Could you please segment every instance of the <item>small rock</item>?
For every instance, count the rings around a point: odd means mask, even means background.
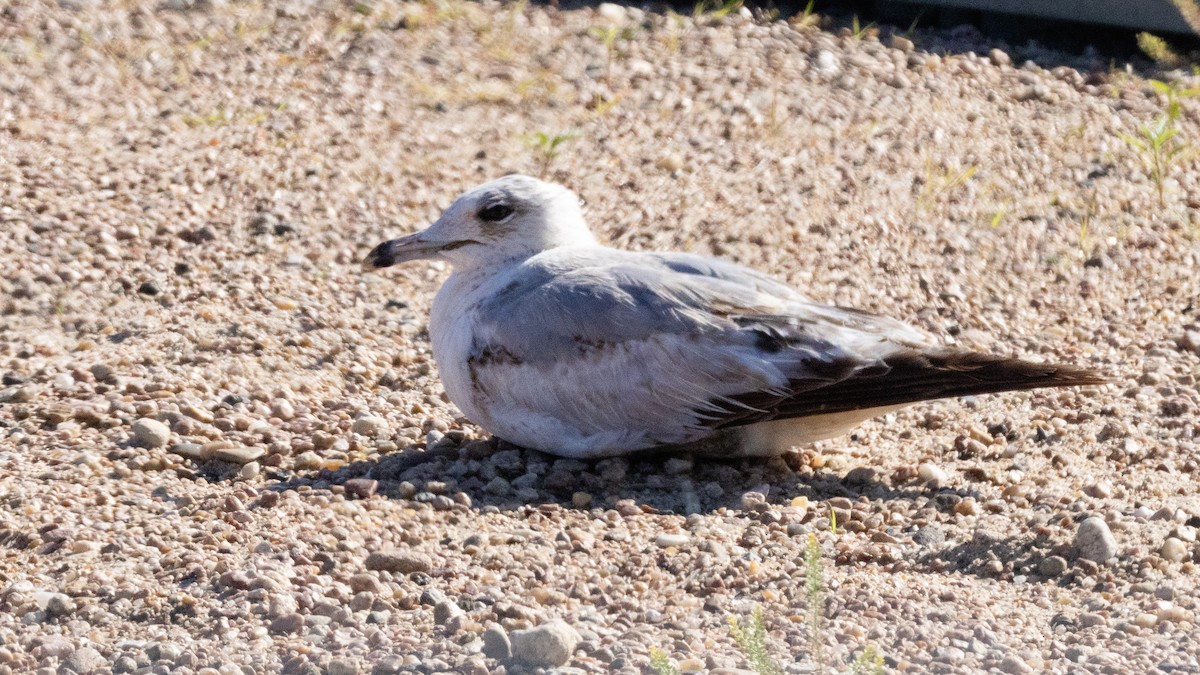
[[[390,550],[370,552],[364,564],[368,570],[388,571],[394,573],[407,574],[419,572],[428,573],[432,568],[432,562],[427,556],[415,552]]]
[[[1113,492],[1113,488],[1112,484],[1106,481],[1101,481],[1083,488],[1086,495],[1096,498],[1108,498],[1112,496]]]
[[[599,17],[610,24],[617,25],[623,25],[628,19],[628,12],[626,8],[615,3],[605,2],[598,5],[596,12]]]
[[[893,35],[890,40],[890,47],[908,53],[914,52],[915,44],[909,39],[900,35]]]
[[[1087,612],[1082,614],[1078,618],[1078,624],[1084,628],[1088,628],[1098,626],[1103,626],[1107,625],[1107,620],[1104,616],[1097,613]]]
[[[243,480],[251,480],[257,477],[262,469],[258,462],[249,462],[243,466],[239,472],[239,478]]]
[[[1074,541],[1074,545],[1082,558],[1098,563],[1102,563],[1117,554],[1118,547],[1109,527],[1102,517],[1094,516],[1086,519],[1079,526]]]
[[[140,418],[133,423],[131,429],[136,443],[142,447],[155,448],[165,446],[170,440],[171,433],[169,427],[155,419],[149,418]]]
[[[566,664],[570,659],[580,639],[579,634],[571,626],[560,620],[554,620],[531,629],[516,631],[511,635],[511,649],[513,658],[529,666],[555,667]]]
[[[295,417],[295,408],[287,399],[279,398],[273,401],[271,407],[271,412],[272,416],[284,421],[289,421]]]
[[[846,485],[861,486],[874,484],[877,480],[877,472],[875,468],[865,466],[856,468],[847,473],[843,481]]]
[[[483,654],[490,658],[500,660],[506,660],[512,657],[512,650],[510,640],[504,628],[497,624],[492,624],[486,629],[482,635],[483,649]]]
[[[1025,662],[1015,655],[1009,654],[1004,657],[998,667],[1001,671],[1010,675],[1024,675],[1034,672]]]
[[[242,465],[261,459],[266,453],[265,449],[258,447],[233,447],[229,448],[221,448],[215,449],[212,453],[212,459]]]
[[[1067,570],[1068,564],[1066,559],[1060,556],[1050,556],[1040,561],[1038,569],[1040,574],[1047,577],[1056,577],[1061,575]]]
[[[353,659],[334,659],[326,665],[325,672],[329,675],[359,675],[362,671],[357,661]]]
[[[141,284],[138,289],[138,293],[151,296],[155,296],[161,293],[161,290],[158,285],[150,281],[146,281]]]
[[[374,495],[378,487],[378,481],[373,479],[365,478],[355,478],[345,481],[344,486],[346,493],[360,499],[366,499]]]
[[[931,525],[927,525],[917,530],[913,535],[913,541],[919,545],[926,547],[931,547],[938,546],[945,542],[946,536],[944,532],[938,527]]]
[[[841,69],[838,59],[833,53],[827,50],[822,50],[817,54],[816,63],[816,70],[823,74],[831,77],[837,75]]]
[[[61,617],[71,614],[76,610],[76,605],[70,597],[62,593],[51,593],[46,596],[44,604],[39,601],[39,605],[42,605],[46,612],[51,616]]]
[[[364,416],[353,421],[352,428],[352,432],[370,438],[377,438],[388,433],[388,423],[384,418],[376,416]]]
[[[99,670],[106,665],[106,660],[99,651],[94,648],[85,646],[75,650],[65,659],[62,665],[62,669],[69,672],[80,673],[91,673]]]
[[[948,479],[947,473],[939,467],[931,463],[921,463],[918,468],[918,476],[920,480],[934,486],[940,486],[945,484]]]
[[[305,626],[305,617],[297,613],[289,613],[281,616],[271,622],[268,629],[271,633],[280,634],[292,634],[300,631]]]
[[[1150,629],[1155,627],[1158,622],[1158,618],[1155,614],[1144,612],[1137,614],[1134,620],[1134,624],[1144,629]]]
[[[349,579],[348,583],[352,591],[356,593],[361,593],[365,592],[377,595],[384,589],[375,575],[361,573],[353,576]]]
[[[1200,330],[1186,330],[1179,341],[1179,345],[1182,349],[1193,353],[1200,356]]]
[[[1188,553],[1187,545],[1179,539],[1174,537],[1168,537],[1164,542],[1159,551],[1161,557],[1171,562],[1181,562],[1187,557]]]
[[[464,613],[462,609],[456,604],[448,600],[442,600],[435,605],[434,610],[434,620],[437,625],[446,625],[451,619]]]
[[[657,536],[655,542],[657,546],[661,548],[680,547],[686,545],[689,541],[688,535],[680,533],[664,533]]]
[[[1012,64],[1011,58],[1007,53],[1002,50],[994,47],[989,53],[989,58],[993,65],[1000,67],[1001,66],[1011,66]]]
[[[205,458],[203,448],[200,444],[192,443],[179,443],[171,448],[170,452],[188,459],[199,461]]]

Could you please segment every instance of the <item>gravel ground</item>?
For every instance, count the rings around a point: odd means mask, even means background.
[[[111,0],[8,0],[0,17],[0,672],[533,672],[645,672],[652,646],[689,672],[746,669],[726,622],[762,607],[771,651],[790,673],[838,670],[871,643],[895,672],[1197,673],[1200,372],[1198,292],[1200,173],[1188,162],[1165,180],[1164,204],[1123,135],[1154,119],[1166,98],[1104,57],[990,43],[968,28],[917,32],[912,41],[733,15],[717,21],[604,6],[572,11],[442,0],[431,4]],[[770,272],[822,299],[889,314],[976,348],[1091,365],[1113,374],[1114,385],[923,404],[781,459],[722,463],[656,455],[589,462],[563,461],[489,440],[445,401],[424,327],[432,294],[448,271],[434,263],[363,275],[357,262],[377,241],[421,228],[462,189],[514,170],[543,175],[580,191],[595,229],[617,246],[719,254]],[[816,634],[826,666],[818,665],[806,617],[802,553],[814,532],[826,559],[826,622]],[[1185,100],[1180,139],[1200,139],[1200,105]],[[536,138],[576,133],[553,150]]]

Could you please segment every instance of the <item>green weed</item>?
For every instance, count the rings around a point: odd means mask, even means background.
[[[801,28],[809,26],[817,26],[820,22],[820,15],[816,14],[814,10],[815,4],[815,0],[809,0],[802,12],[797,16],[792,18],[792,24],[797,27]]]
[[[882,656],[878,654],[873,644],[868,644],[858,655],[850,665],[848,672],[849,675],[884,675],[885,671]]]
[[[671,662],[666,654],[661,650],[652,647],[650,650],[650,664],[651,668],[656,675],[680,675],[680,671]]]
[[[966,184],[977,173],[979,166],[971,165],[960,170],[945,168],[939,173],[935,173],[932,162],[927,162],[922,192],[916,203],[918,211],[924,211],[930,209],[933,204]]]
[[[783,671],[770,655],[766,645],[766,630],[761,608],[756,607],[752,613],[748,625],[743,626],[736,617],[729,617],[728,621],[730,633],[748,663],[757,675],[783,675]]]
[[[1147,32],[1141,32],[1136,35],[1136,39],[1139,49],[1148,57],[1158,64],[1168,68],[1174,68],[1179,67],[1185,63],[1186,59],[1174,50],[1164,39]]]
[[[614,59],[614,55],[618,48],[618,41],[631,39],[635,34],[633,29],[629,27],[620,27],[613,25],[591,27],[587,33],[600,40],[605,48],[605,83],[610,89],[612,85],[612,67]]]
[[[573,132],[560,133],[552,136],[544,131],[538,131],[525,138],[527,145],[534,151],[539,167],[539,174],[542,178],[546,176],[553,161],[561,155],[561,146],[566,143],[579,137],[579,133]]]
[[[1200,90],[1195,88],[1179,89],[1177,85],[1151,80],[1150,85],[1158,92],[1168,97],[1166,109],[1154,122],[1141,126],[1138,136],[1122,134],[1121,138],[1136,150],[1144,167],[1155,186],[1160,206],[1165,206],[1164,181],[1176,167],[1195,157],[1196,152],[1193,146],[1181,138],[1177,122],[1182,113],[1181,99],[1195,96]]]
[[[866,25],[860,25],[860,20],[857,14],[852,16],[851,27],[851,37],[856,40],[861,40],[869,36],[878,32],[874,22],[867,23]]]
[[[821,557],[821,549],[815,534],[810,532],[805,552],[805,590],[810,649],[814,661],[824,669],[823,645],[821,639],[824,621],[825,597],[824,567]],[[831,509],[831,528],[836,533],[836,517]]]
[[[705,18],[716,19],[718,20],[724,18],[730,14],[739,11],[744,5],[744,0],[700,0],[694,5],[693,12],[693,18],[698,20]]]

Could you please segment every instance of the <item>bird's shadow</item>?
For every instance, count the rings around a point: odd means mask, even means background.
[[[970,490],[937,488],[912,480],[897,486],[871,469],[851,471],[843,476],[809,467],[813,454],[800,453],[774,458],[713,459],[666,452],[648,452],[621,458],[593,460],[564,459],[491,439],[439,444],[429,449],[414,447],[342,466],[305,473],[278,472],[265,490],[280,492],[305,487],[343,492],[349,498],[378,498],[427,502],[435,509],[466,509],[481,512],[513,512],[550,503],[581,512],[632,507],[643,513],[688,515],[721,512],[752,518],[765,517],[765,510],[779,511],[805,496],[811,506],[797,523],[804,532],[828,527],[835,498],[844,498],[853,504],[868,501],[867,514],[887,510],[886,502],[898,500],[921,501],[927,509],[948,513],[967,496],[983,502],[983,498]],[[991,579],[1012,580],[1049,554],[1071,557],[1069,548],[1042,535],[992,533],[977,530],[969,541],[949,542],[937,524],[900,531],[884,528],[904,545],[901,555],[911,571],[967,574]],[[846,519],[838,527],[851,532],[862,523]],[[1022,575],[1028,581],[1049,581],[1036,573]],[[1068,584],[1075,576],[1074,569],[1056,581]],[[232,473],[206,476],[215,479],[232,479]]]
[[[912,499],[927,492],[925,486],[894,487],[879,479],[874,471],[859,472],[846,479],[827,472],[812,471],[804,454],[772,458],[712,458],[667,451],[650,451],[617,458],[581,460],[561,458],[491,439],[468,442],[462,445],[443,444],[427,449],[414,447],[351,463],[333,470],[318,470],[303,474],[276,474],[279,480],[266,489],[284,492],[305,485],[321,490],[341,485],[346,492],[359,494],[366,480],[375,496],[439,503],[438,496],[456,495],[459,503],[469,503],[472,509],[508,511],[549,503],[576,510],[608,509],[630,500],[646,513],[690,515],[710,513],[719,509],[742,509],[749,499],[785,507],[799,496],[818,503],[836,497],[876,500]]]

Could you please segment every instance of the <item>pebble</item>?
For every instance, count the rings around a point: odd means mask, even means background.
[[[434,620],[437,625],[446,625],[451,619],[464,614],[463,610],[455,603],[448,600],[440,600],[434,607]]]
[[[688,535],[680,533],[664,533],[657,536],[655,542],[657,546],[661,548],[680,547],[686,545],[689,541]]]
[[[940,486],[945,484],[948,480],[948,476],[946,472],[938,466],[931,463],[923,463],[918,466],[918,476],[920,480],[933,486]]]
[[[294,418],[296,413],[293,405],[287,399],[279,398],[273,401],[271,407],[271,415],[283,421],[288,421]]]
[[[218,448],[212,451],[212,459],[242,465],[254,462],[262,458],[266,453],[265,449],[260,447],[232,447],[228,448]]]
[[[189,459],[196,461],[202,460],[206,458],[203,448],[200,444],[192,443],[180,443],[173,446],[170,450],[171,453]]]
[[[351,432],[370,438],[377,438],[387,434],[389,430],[387,420],[381,417],[375,416],[364,416],[353,421]]]
[[[1025,662],[1015,655],[1009,654],[1004,657],[999,665],[999,670],[1010,675],[1026,675],[1034,672]]]
[[[297,613],[291,613],[280,616],[271,622],[268,629],[271,633],[278,634],[292,634],[300,631],[305,625],[305,617]]]
[[[485,656],[499,660],[506,660],[512,657],[512,649],[510,640],[508,635],[504,628],[498,624],[492,624],[482,633],[483,652]]]
[[[578,632],[568,624],[560,620],[553,620],[533,628],[513,632],[510,638],[512,658],[526,665],[536,667],[553,667],[563,665],[569,661],[580,639]]]
[[[344,486],[346,493],[360,499],[366,499],[374,495],[378,487],[378,481],[373,479],[365,478],[353,478],[345,481]]]
[[[96,672],[106,665],[106,660],[100,652],[94,648],[89,646],[85,646],[73,651],[64,661],[62,665],[63,670],[80,674]]]
[[[252,461],[242,466],[242,467],[239,471],[239,478],[243,480],[250,480],[257,477],[260,474],[261,466],[258,462]]]
[[[428,573],[432,568],[432,563],[428,556],[413,551],[383,550],[370,553],[365,562],[366,569],[370,570],[385,571],[402,574],[421,573]]]
[[[1103,563],[1117,554],[1118,550],[1117,543],[1108,525],[1102,517],[1094,516],[1086,519],[1079,525],[1074,541],[1074,546],[1082,558],[1098,563]]]
[[[76,611],[77,606],[73,599],[62,593],[55,593],[51,595],[46,604],[45,609],[50,616],[60,617],[70,615]]]
[[[890,40],[889,44],[893,49],[897,49],[903,52],[908,53],[913,52],[915,48],[915,44],[909,39],[900,35],[893,35]]]
[[[1041,575],[1048,577],[1056,577],[1066,572],[1068,567],[1068,563],[1066,559],[1060,556],[1050,556],[1045,558],[1039,563],[1038,570]]]
[[[1012,64],[1011,57],[1005,52],[998,48],[992,48],[989,53],[989,59],[996,67],[1011,66]]]
[[[157,420],[150,418],[140,418],[133,423],[131,429],[136,443],[142,447],[151,448],[156,448],[164,446],[170,441],[171,433],[169,427]]]
[[[831,52],[826,50],[822,50],[817,54],[816,63],[816,68],[818,72],[828,76],[834,76],[840,72],[840,64],[838,58]]]
[[[1141,612],[1134,618],[1134,624],[1144,629],[1150,629],[1155,627],[1158,622],[1158,618],[1156,614],[1145,612]]]
[[[1182,541],[1174,537],[1168,537],[1161,546],[1159,553],[1162,558],[1174,563],[1182,562],[1188,555],[1188,546]]]
[[[1180,340],[1180,347],[1185,350],[1200,356],[1200,331],[1196,330],[1186,330]]]

